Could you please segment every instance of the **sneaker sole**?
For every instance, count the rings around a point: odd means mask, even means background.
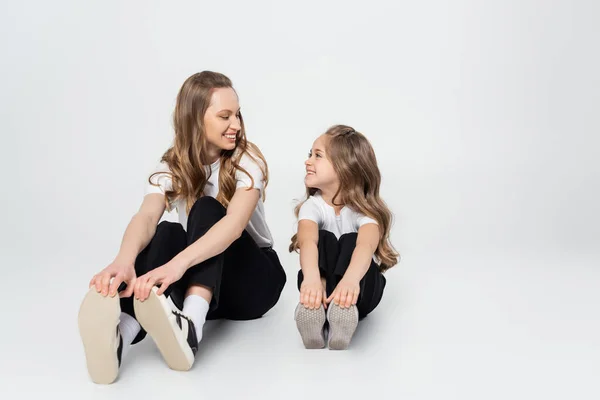
[[[116,330],[121,312],[120,307],[119,297],[103,296],[92,287],[83,299],[78,316],[78,327],[83,344],[88,372],[93,382],[100,384],[110,384],[118,377],[119,365],[117,353]]]
[[[329,304],[327,317],[330,325],[328,348],[332,350],[344,350],[348,348],[353,335],[358,325],[358,309],[353,305],[349,308],[342,308],[332,303]]]
[[[194,362],[194,355],[180,329],[173,318],[169,318],[172,314],[172,310],[165,295],[158,296],[156,293],[156,287],[151,290],[149,297],[144,302],[134,299],[134,309],[137,320],[143,328],[153,339],[166,363],[171,369],[179,371],[188,371],[192,366]]]
[[[323,332],[323,328],[326,321],[326,315],[322,305],[317,309],[310,309],[306,308],[301,304],[298,305],[295,311],[295,317],[296,325],[306,349],[321,349],[325,347],[325,340]]]

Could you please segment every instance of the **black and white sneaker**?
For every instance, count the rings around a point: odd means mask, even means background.
[[[195,326],[191,319],[183,314],[173,310],[165,296],[155,294],[158,288],[154,287],[149,296],[144,302],[134,299],[134,307],[136,318],[145,331],[152,337],[168,366],[172,369],[180,371],[187,371],[192,367],[198,348],[198,343]]]
[[[78,316],[78,327],[83,344],[88,372],[93,382],[101,384],[109,384],[115,381],[118,375],[123,348],[123,342],[118,325],[121,312],[119,297],[103,296],[92,287],[83,299]]]

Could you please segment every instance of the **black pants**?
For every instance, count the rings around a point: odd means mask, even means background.
[[[182,309],[186,291],[191,285],[198,284],[214,289],[207,319],[249,320],[259,318],[274,306],[278,301],[286,282],[286,275],[275,251],[271,248],[260,248],[248,232],[244,231],[242,235],[223,252],[188,269],[181,279],[167,288],[165,295],[169,297],[178,308]],[[140,276],[166,263],[192,243],[202,236],[226,214],[226,209],[212,197],[205,196],[196,201],[189,213],[186,233],[181,224],[164,221],[159,224],[152,240],[138,256],[135,263],[136,276]],[[134,317],[133,297],[121,299],[121,310]],[[146,333],[142,330],[133,343],[142,340]]]
[[[320,229],[318,247],[320,276],[326,278],[326,290],[327,296],[330,296],[346,271],[350,263],[353,252],[356,246],[357,233],[350,233],[342,235],[338,240],[334,234],[328,231]],[[386,283],[386,279],[380,271],[376,262],[372,261],[368,270],[360,282],[360,291],[357,303],[357,307],[359,312],[359,318],[361,319],[374,310],[381,300]],[[298,289],[300,289],[303,278],[303,274],[301,269],[298,274]]]

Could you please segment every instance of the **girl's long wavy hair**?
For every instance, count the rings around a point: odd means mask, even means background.
[[[349,126],[343,125],[335,125],[328,129],[325,134],[328,138],[325,151],[340,181],[340,185],[332,200],[334,205],[339,206],[345,205],[352,209],[376,220],[380,229],[380,238],[375,254],[380,263],[379,267],[382,272],[387,270],[397,264],[399,255],[390,242],[389,238],[393,215],[379,194],[381,177],[374,151],[370,143],[366,137]],[[309,196],[314,195],[318,189],[307,187],[306,198],[295,207],[294,212],[297,218],[300,209]],[[298,250],[297,233],[292,237],[289,252]]]
[[[173,116],[174,132],[174,144],[163,154],[161,161],[166,162],[170,170],[167,174],[172,178],[172,190],[166,191],[165,198],[168,211],[172,209],[172,203],[177,199],[183,199],[188,213],[196,200],[202,196],[205,186],[210,176],[210,169],[205,167],[210,163],[205,154],[208,143],[205,135],[204,122],[204,116],[210,104],[212,95],[215,89],[222,88],[233,88],[232,81],[226,76],[220,73],[209,71],[204,71],[190,76],[183,84],[177,96],[176,104]],[[231,150],[222,150],[220,157],[219,190],[216,200],[227,207],[236,189],[236,171],[238,170],[248,175],[254,184],[252,176],[238,164],[241,158],[245,153],[254,160],[261,168],[264,179],[264,187],[268,186],[268,167],[264,157],[256,145],[247,141],[243,119],[240,112],[241,131],[237,136],[235,149]],[[156,174],[163,174],[155,171],[149,178],[150,184],[157,185],[151,178]],[[265,199],[265,194],[263,189],[263,202]]]

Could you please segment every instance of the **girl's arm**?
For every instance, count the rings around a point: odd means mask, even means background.
[[[113,262],[91,279],[89,287],[95,286],[96,290],[106,296],[109,293],[114,296],[120,284],[125,281],[127,284],[127,289],[122,293],[122,297],[127,297],[132,294],[136,277],[134,267],[135,260],[138,254],[145,248],[152,238],[156,230],[157,224],[164,212],[165,208],[164,194],[150,194],[145,196],[139,210],[131,219],[124,233],[119,251]]]
[[[359,227],[356,246],[353,252],[350,263],[343,277],[327,300],[328,303],[333,300],[335,304],[345,307],[349,307],[357,302],[360,291],[360,282],[368,270],[371,264],[372,258],[377,248],[380,234],[378,224],[368,223]]]
[[[354,249],[350,263],[343,277],[359,282],[364,276],[368,270],[371,264],[372,258],[378,246],[380,234],[378,224],[369,223],[360,227],[358,231],[358,235],[355,249]]]
[[[300,263],[304,278],[306,280],[316,279],[320,281],[320,275],[318,263],[318,244],[319,236],[317,223],[311,220],[300,220],[298,224],[298,230],[297,235]]]
[[[299,221],[298,226],[298,233],[297,237],[300,256],[300,264],[303,275],[303,279],[300,290],[300,301],[304,306],[312,309],[317,308],[322,304],[327,297],[321,280],[318,262],[318,245],[319,235],[317,223],[311,220],[304,219]]]

